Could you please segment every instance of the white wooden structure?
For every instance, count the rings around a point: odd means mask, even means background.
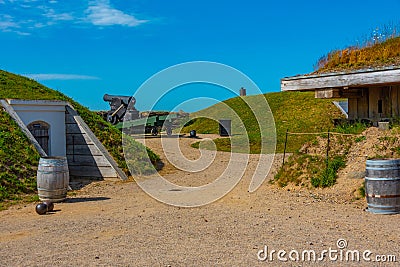
[[[361,120],[365,119],[374,122],[385,120],[389,120],[395,117],[400,117],[400,66],[395,67],[391,67],[359,70],[355,71],[331,73],[312,75],[295,76],[281,79],[281,91],[305,91],[314,90],[316,98],[348,98],[348,118],[351,120]]]
[[[18,115],[24,124],[25,124],[42,147],[48,156],[66,156],[65,127],[65,107],[68,103],[64,101],[34,100],[30,100],[8,99],[7,102],[14,110]]]
[[[68,161],[69,175],[73,177],[98,179],[109,178],[119,178],[123,180],[127,179],[126,174],[120,169],[115,161],[106,149],[96,137],[87,125],[68,102],[52,100],[22,100],[8,99],[6,100],[0,100],[0,103],[4,108],[16,122],[35,147],[41,156],[66,156]]]

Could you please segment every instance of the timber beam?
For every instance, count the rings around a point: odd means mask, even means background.
[[[368,87],[376,85],[396,85],[400,84],[400,67],[390,67],[392,68],[372,69],[360,70],[349,72],[328,73],[315,75],[307,75],[290,77],[281,79],[281,91],[303,91],[319,89],[341,88],[348,87]]]

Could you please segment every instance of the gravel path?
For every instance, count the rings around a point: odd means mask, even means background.
[[[367,249],[373,253],[367,256],[373,261],[378,254],[392,254],[397,256],[397,263],[386,263],[380,266],[398,266],[400,259],[398,224],[400,215],[376,215],[364,211],[366,205],[365,200],[348,201],[346,197],[347,191],[340,188],[340,184],[326,192],[320,190],[312,191],[279,189],[265,181],[257,191],[249,193],[248,188],[256,165],[254,155],[250,155],[250,161],[241,181],[231,192],[221,199],[208,205],[196,208],[183,208],[167,205],[155,200],[141,190],[135,182],[123,182],[112,180],[94,182],[71,194],[67,202],[56,204],[54,213],[39,217],[34,211],[34,203],[23,206],[15,206],[0,212],[0,266],[268,266],[379,266],[378,262],[344,262],[346,253],[350,250],[359,250],[361,254]],[[203,171],[194,173],[177,170],[174,166],[167,164],[161,174],[170,181],[184,186],[197,186],[209,183],[222,173],[231,154],[218,152],[212,165]],[[280,255],[289,262],[279,261],[277,253],[273,253],[273,262],[258,260],[257,253],[266,247],[270,250],[284,250],[288,253],[292,250],[300,252],[300,261],[291,261],[288,254]],[[328,253],[322,262],[301,261],[301,251],[314,250],[319,258],[321,252],[330,248],[336,251],[337,261],[330,260]],[[201,154],[189,146],[193,139],[180,138],[182,153],[195,159]],[[158,138],[146,139],[146,144],[159,153],[161,147]],[[337,242],[341,238],[347,241],[347,247],[338,251]],[[278,154],[273,164],[273,169],[277,169],[282,159]],[[331,195],[334,190],[335,198],[323,197]],[[341,252],[344,260],[340,261]]]

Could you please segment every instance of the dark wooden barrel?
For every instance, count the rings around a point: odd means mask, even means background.
[[[53,202],[60,202],[66,199],[69,182],[69,173],[67,159],[66,157],[40,157],[37,173],[37,187],[38,191],[39,199],[43,201],[47,200]]]
[[[369,212],[383,214],[395,214],[400,213],[400,159],[371,159],[366,161],[365,190]]]

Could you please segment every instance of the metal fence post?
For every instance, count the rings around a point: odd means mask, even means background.
[[[288,136],[288,130],[287,128],[285,139],[284,147],[283,160],[282,166],[284,165],[285,161],[285,157],[287,144]]]
[[[328,170],[329,164],[329,157],[330,141],[330,131],[328,128],[328,138],[327,143],[326,158],[326,170]]]

